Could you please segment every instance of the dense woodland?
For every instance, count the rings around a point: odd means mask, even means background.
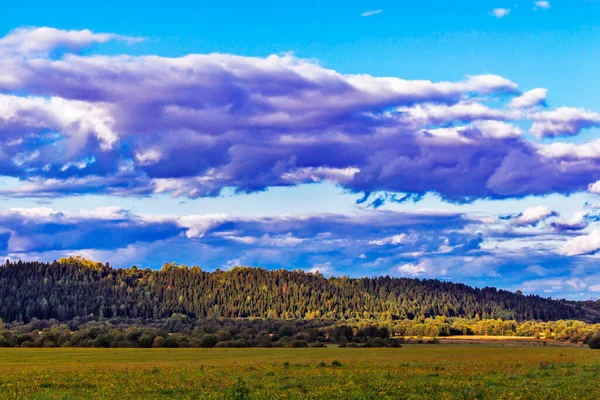
[[[227,271],[204,272],[200,268],[165,264],[160,271],[136,268],[118,269],[85,259],[70,258],[50,263],[26,262],[8,263],[0,267],[0,316],[5,322],[20,321],[27,323],[33,318],[68,321],[80,316],[100,320],[120,317],[153,320],[165,319],[175,313],[186,315],[193,319],[242,318],[303,319],[317,319],[340,320],[352,318],[378,320],[409,320],[439,316],[475,319],[542,320],[580,319],[592,322],[589,313],[580,305],[491,288],[477,289],[466,285],[440,281],[385,277],[352,279],[346,277],[326,278],[319,274],[282,270],[272,271],[255,268],[237,268]]]
[[[448,282],[387,277],[352,279],[346,277],[336,278],[296,271],[235,268],[229,271],[204,272],[199,268],[165,264],[160,271],[136,268],[122,269],[80,258],[67,258],[51,263],[10,263],[0,266],[0,347],[47,347],[70,346],[93,347],[289,347],[321,346],[332,342],[344,346],[398,346],[406,337],[427,338],[455,335],[523,336],[585,343],[600,334],[600,324],[591,324],[597,302],[579,303],[555,300],[488,288],[479,289]]]

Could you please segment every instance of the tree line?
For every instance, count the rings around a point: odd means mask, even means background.
[[[182,314],[174,314],[169,318],[161,320],[150,320],[115,318],[99,321],[89,317],[77,317],[65,323],[54,319],[40,320],[34,318],[29,322],[0,323],[0,347],[126,347],[130,348],[173,347],[322,347],[330,343],[345,347],[398,347],[407,340],[422,339],[418,342],[435,342],[435,338],[454,335],[518,336],[594,345],[600,339],[600,324],[588,324],[580,321],[564,320],[546,322],[540,321],[486,320],[440,317],[410,320],[382,321],[355,319],[337,321],[325,320],[237,319],[197,320]]]
[[[298,271],[237,267],[227,271],[206,272],[197,266],[189,267],[167,262],[161,270],[140,269],[134,266],[126,269],[115,269],[109,265],[75,257],[47,263],[37,262],[7,262],[0,267],[0,317],[6,322],[21,322],[27,324],[33,319],[67,321],[77,318],[89,318],[99,321],[115,318],[137,319],[152,321],[170,318],[174,314],[181,314],[195,320],[205,319],[209,320],[247,318],[298,320],[332,320],[416,321],[434,317],[461,318],[472,320],[543,321],[580,319],[589,322],[596,318],[589,308],[576,303],[490,288],[473,288],[463,284],[429,280],[384,277],[366,278],[331,277]]]

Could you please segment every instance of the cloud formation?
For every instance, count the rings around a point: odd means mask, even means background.
[[[600,114],[581,109],[566,107],[561,107],[555,110],[538,112],[532,115],[532,119],[534,122],[531,128],[531,133],[540,138],[545,137],[572,136],[579,134],[582,129],[587,128],[600,126]]]
[[[467,254],[477,251],[482,240],[481,234],[463,231],[466,226],[476,227],[479,222],[459,213],[423,211],[409,212],[370,211],[352,215],[334,214],[315,214],[251,217],[238,217],[221,214],[210,214],[179,216],[161,215],[139,215],[120,208],[106,208],[68,212],[60,212],[50,208],[14,208],[0,212],[0,236],[2,240],[0,255],[12,258],[35,258],[41,254],[59,257],[66,254],[103,255],[113,261],[109,251],[119,251],[123,254],[131,254],[131,263],[144,263],[148,247],[165,246],[179,247],[183,251],[176,256],[181,259],[192,253],[195,262],[209,262],[213,268],[227,266],[233,258],[239,263],[277,267],[283,266],[305,268],[321,263],[336,262],[356,269],[353,260],[380,265],[384,272],[400,259],[413,260],[415,254],[443,254],[447,256]],[[169,260],[176,253],[170,253],[164,261]],[[136,256],[135,248],[143,249]],[[358,273],[369,273],[369,268]]]
[[[0,39],[0,54],[7,56],[23,57],[24,56],[47,55],[49,52],[57,50],[64,50],[72,52],[77,52],[91,45],[105,43],[109,41],[118,40],[132,43],[141,41],[142,39],[107,33],[94,33],[89,30],[61,30],[49,27],[41,27],[39,28],[23,28],[15,29],[7,35]]]
[[[375,15],[382,13],[382,10],[380,9],[376,9],[378,10],[372,10],[361,13],[361,17],[367,17]]]
[[[499,19],[509,15],[511,10],[507,8],[496,8],[491,11],[491,14],[495,17]]]
[[[568,231],[579,231],[584,229],[588,227],[589,223],[587,219],[587,214],[583,212],[576,212],[571,218],[567,220],[561,219],[554,221],[549,225],[556,230],[561,232]]]
[[[562,246],[560,250],[560,254],[568,256],[583,255],[588,254],[592,254],[600,250],[600,230],[597,229],[586,235],[580,236],[573,238],[568,241]]]
[[[514,108],[529,108],[540,105],[544,104],[546,100],[547,93],[547,89],[543,88],[537,88],[528,91],[517,97],[513,98],[509,104],[509,107]]]
[[[550,217],[558,215],[555,211],[545,206],[534,206],[526,209],[515,218],[512,220],[512,224],[519,227],[524,226],[534,226]]]
[[[544,111],[534,108],[545,105],[546,89],[539,88],[521,93],[517,84],[504,77],[490,74],[471,76],[459,81],[447,82],[343,74],[291,55],[272,55],[264,58],[217,54],[193,54],[182,57],[85,55],[79,50],[112,40],[138,40],[113,34],[26,27],[12,32],[0,40],[0,174],[20,180],[20,185],[0,190],[0,195],[16,197],[58,197],[92,193],[126,196],[149,196],[160,193],[192,198],[219,195],[224,188],[245,194],[274,187],[328,181],[356,193],[396,192],[399,198],[416,198],[432,192],[449,201],[466,202],[488,198],[498,199],[583,191],[600,179],[600,144],[540,143],[529,141],[521,127],[529,123],[532,134],[546,138],[571,136],[600,123],[598,113],[567,107]]]
[[[209,270],[242,265],[319,271],[325,274],[364,276],[388,275],[463,281],[479,286],[492,285],[516,290],[533,278],[556,279],[589,278],[592,283],[597,277],[585,265],[593,265],[593,258],[582,265],[579,255],[596,253],[600,247],[597,220],[586,216],[591,232],[571,226],[582,221],[579,215],[566,222],[554,216],[551,224],[534,223],[543,219],[547,212],[525,211],[518,217],[529,224],[521,226],[486,215],[424,210],[410,212],[365,210],[352,214],[328,214],[268,215],[256,217],[244,217],[222,214],[166,215],[144,215],[120,208],[111,207],[64,212],[49,208],[13,208],[0,211],[0,257],[13,259],[50,260],[71,255],[79,255],[109,262],[118,267],[136,266],[157,268],[166,260],[199,265]],[[526,284],[534,293],[541,293],[549,288],[534,289],[530,284]],[[559,222],[572,225],[564,229],[554,226]],[[568,293],[568,286],[564,286],[561,293]]]

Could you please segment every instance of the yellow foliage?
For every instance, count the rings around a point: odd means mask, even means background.
[[[73,265],[73,264],[96,270],[100,270],[104,268],[104,264],[100,262],[94,261],[81,256],[73,256],[69,257],[64,257],[57,261],[61,264],[66,264]]]

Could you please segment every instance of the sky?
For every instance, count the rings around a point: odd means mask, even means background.
[[[511,2],[505,1],[312,1],[298,2],[110,1],[94,2],[53,1],[0,2],[0,258],[49,261],[76,254],[121,267],[160,268],[164,262],[201,266],[204,270],[229,269],[236,265],[294,269],[333,275],[432,278],[559,298],[580,299],[600,298],[600,103],[597,67],[600,61],[600,2],[588,0]]]

